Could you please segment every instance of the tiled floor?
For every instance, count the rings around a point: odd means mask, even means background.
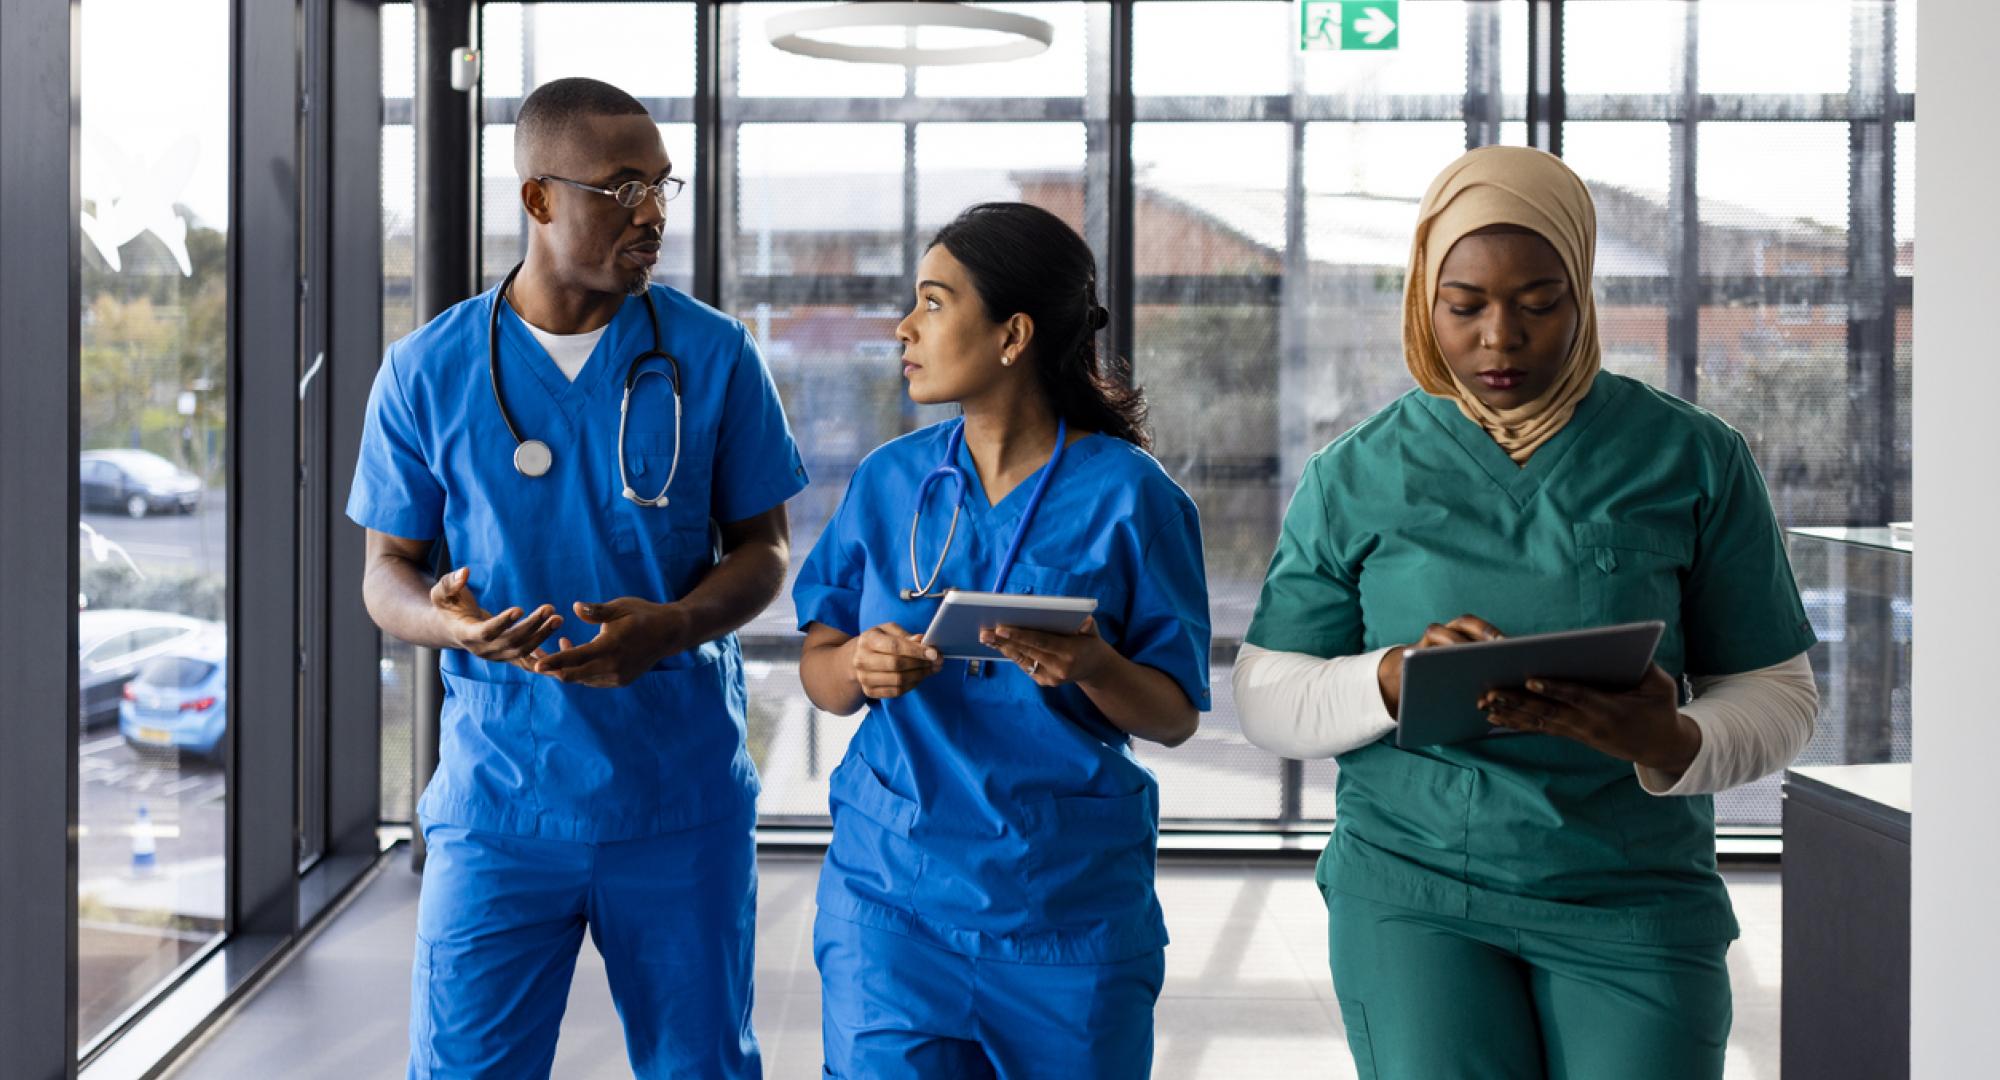
[[[1353,1078],[1325,966],[1325,915],[1307,865],[1168,862],[1158,882],[1174,943],[1168,948],[1167,983],[1157,1011],[1156,1077],[1160,1080],[1252,1080],[1267,1077]],[[400,855],[307,949],[169,1075],[174,1080],[241,1080],[246,1077],[327,1080],[398,1076],[403,1072],[410,955],[418,887]],[[761,864],[756,1022],[770,1079],[819,1076],[819,987],[809,950],[817,859],[766,857]],[[1729,875],[1744,937],[1729,954],[1736,995],[1736,1023],[1729,1056],[1729,1080],[1778,1080],[1779,891],[1776,873],[1747,872]],[[629,1077],[601,963],[586,937],[559,1046],[554,1076],[565,1079]]]

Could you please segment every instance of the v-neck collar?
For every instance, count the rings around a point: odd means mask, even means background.
[[[1019,482],[996,504],[990,502],[976,465],[964,440],[959,438],[955,464],[965,473],[967,488],[965,502],[969,513],[987,527],[1002,527],[1014,521],[1023,513],[1044,470],[1048,468],[1047,462]],[[1067,469],[1095,455],[1106,437],[1100,433],[1091,433],[1075,440],[1066,447],[1058,465],[1058,470]],[[1052,476],[1049,484],[1052,490],[1058,477]],[[956,430],[962,431],[964,421],[960,419]]]
[[[627,315],[633,297],[627,297],[621,304],[574,379],[566,378],[512,304],[506,304],[503,324],[511,329],[511,347],[519,356],[536,358],[543,362],[528,362],[522,365],[530,370],[550,398],[571,421],[575,421],[583,403],[591,398],[614,364],[608,357],[612,348],[622,349],[622,342],[629,329]],[[496,292],[496,302],[502,302]]]
[[[1582,433],[1601,414],[1614,393],[1613,381],[1600,372],[1590,389],[1562,429],[1533,453],[1525,465],[1517,464],[1482,427],[1464,415],[1452,399],[1422,394],[1422,403],[1429,414],[1459,446],[1516,505],[1526,507],[1580,439]]]

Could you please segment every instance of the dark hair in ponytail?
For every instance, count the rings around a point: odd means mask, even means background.
[[[969,208],[937,232],[930,246],[943,245],[966,269],[990,320],[998,322],[1018,313],[1030,317],[1035,329],[1031,347],[1038,379],[1056,414],[1074,427],[1101,432],[1150,450],[1152,436],[1143,392],[1131,384],[1131,364],[1117,357],[1100,357],[1094,333],[1106,325],[1110,317],[1097,298],[1095,262],[1088,245],[1068,224],[1044,209],[1024,203],[983,203]]]

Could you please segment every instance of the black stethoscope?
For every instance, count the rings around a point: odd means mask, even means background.
[[[642,507],[664,508],[669,505],[668,493],[677,470],[680,455],[682,416],[681,374],[677,359],[664,350],[656,306],[648,288],[645,298],[653,336],[653,348],[635,358],[627,368],[620,408],[617,450],[620,487],[623,497]],[[640,496],[631,485],[626,464],[625,452],[627,412],[635,384],[646,375],[655,375],[669,380],[674,401],[674,447],[668,474],[660,491],[652,497]],[[539,439],[523,439],[501,394],[500,357],[498,338],[499,311],[522,264],[517,264],[504,278],[496,294],[489,315],[489,375],[496,405],[504,424],[517,444],[512,464],[523,476],[536,479],[547,474],[554,463],[551,448]],[[669,369],[640,369],[643,363],[656,357],[665,360]]]
[[[909,554],[913,588],[900,589],[899,598],[906,602],[943,595],[935,585],[951,549],[969,481],[965,471],[955,461],[965,434],[962,420],[950,434],[941,462],[921,481],[917,491],[910,532]],[[957,493],[944,544],[927,580],[921,576],[916,549],[923,504],[933,485],[943,480],[952,480]],[[1059,418],[1055,447],[1032,491],[988,592],[1001,592],[1037,510],[1062,459],[1068,439],[1066,421]]]

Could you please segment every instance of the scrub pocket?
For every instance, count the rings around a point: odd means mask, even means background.
[[[625,448],[626,479],[640,499],[658,495],[672,473],[673,481],[665,493],[670,503],[665,507],[642,506],[614,492],[613,512],[621,525],[614,537],[614,549],[624,553],[680,554],[709,548],[712,466],[712,435],[693,429],[683,434],[675,467],[675,435],[627,432]]]
[[[459,820],[466,807],[503,807],[518,811],[526,822],[543,808],[538,779],[528,772],[539,759],[544,736],[536,730],[548,687],[532,682],[492,682],[446,671],[441,674],[447,692],[441,709],[439,766],[425,790],[425,805],[448,820]]]
[[[834,823],[834,834],[828,857],[829,867],[838,866],[841,876],[866,884],[865,891],[885,896],[913,897],[929,861],[920,847],[910,838],[919,813],[917,802],[890,789],[878,776],[873,766],[857,752],[851,751],[829,777],[829,801]]]
[[[1422,852],[1421,862],[1462,877],[1465,872],[1474,775],[1471,769],[1381,742],[1340,756],[1336,814],[1347,836],[1388,852]]]
[[[1027,851],[1021,863],[1025,902],[1040,915],[1067,924],[1093,923],[1126,916],[1145,908],[1152,893],[1157,842],[1157,791],[1150,786],[1129,794],[1109,796],[1084,795],[1054,798],[1025,808]]]
[[[1678,623],[1681,604],[1681,580],[1691,567],[1694,546],[1690,537],[1642,527],[1605,523],[1578,523],[1573,526],[1578,563],[1579,596],[1588,625],[1605,625],[1655,619],[1665,620],[1670,627]]]
[[[1095,600],[1099,606],[1093,614],[1099,635],[1115,646],[1122,631],[1122,612],[1125,605],[1123,596],[1107,595],[1103,574],[1078,574],[1062,569],[1018,562],[1009,575],[1006,592],[1046,596],[1086,597]]]
[[[1365,1008],[1361,1003],[1339,998],[1338,1004],[1349,1047],[1356,1066],[1358,1080],[1376,1080],[1378,1073],[1376,1068]]]

